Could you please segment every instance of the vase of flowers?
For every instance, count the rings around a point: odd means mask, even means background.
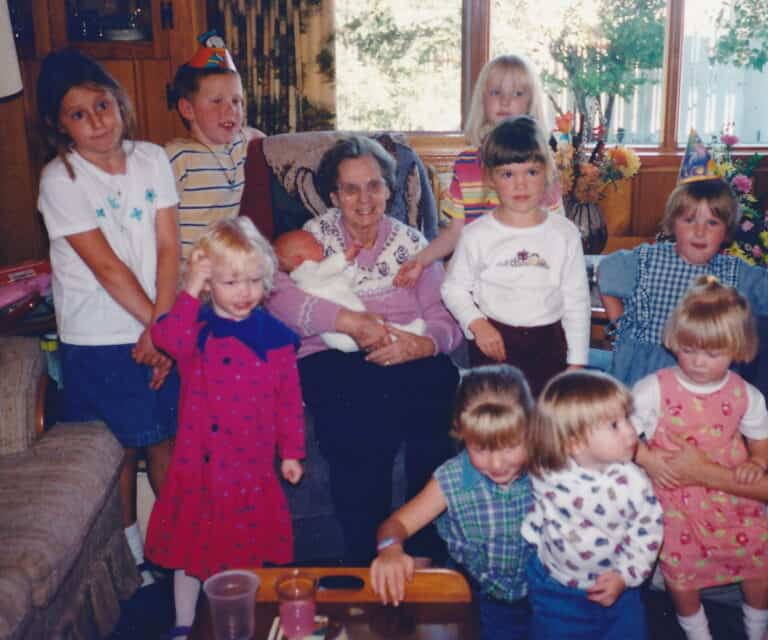
[[[753,192],[753,184],[752,175],[762,159],[762,155],[755,153],[744,160],[733,158],[733,149],[740,139],[733,133],[734,123],[725,126],[718,139],[714,139],[710,149],[715,163],[715,173],[728,182],[739,203],[740,209],[740,219],[732,242],[724,253],[738,257],[750,264],[768,267],[768,211],[760,212],[758,205],[758,201]]]
[[[581,231],[584,254],[601,253],[607,240],[607,229],[598,203],[604,198],[608,187],[637,175],[641,161],[632,149],[619,145],[607,148],[605,144],[605,133],[602,127],[595,128],[593,137],[597,142],[590,148],[585,148],[580,134],[573,131],[574,117],[570,112],[556,118],[555,137],[556,141],[555,162],[563,195],[566,215]]]

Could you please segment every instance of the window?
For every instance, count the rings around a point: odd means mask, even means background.
[[[761,107],[768,92],[768,74],[759,72],[757,64],[730,64],[736,55],[719,52],[730,25],[732,38],[751,38],[749,51],[768,51],[759,29],[744,36],[744,12],[752,12],[752,21],[767,11],[759,0],[418,0],[336,0],[337,42],[337,119],[339,128],[451,132],[460,130],[461,104],[466,106],[477,74],[487,59],[508,51],[520,51],[529,56],[542,73],[554,110],[586,111],[595,122],[601,118],[607,126],[609,140],[672,151],[685,141],[692,125],[707,139],[719,133],[726,124],[735,122],[734,131],[745,144],[765,144],[768,137],[768,110]],[[583,57],[586,74],[562,64]],[[665,46],[670,50],[668,66],[664,66]],[[552,47],[558,37],[562,47]]]
[[[724,125],[732,124],[734,131],[744,144],[765,144],[768,139],[768,111],[765,106],[768,89],[768,75],[751,67],[737,66],[723,61],[713,62],[719,35],[724,36],[725,27],[733,15],[733,10],[727,2],[722,17],[717,19],[724,4],[721,0],[697,0],[685,3],[684,38],[682,50],[679,117],[677,132],[678,143],[684,144],[690,128],[694,126],[705,141],[720,134]],[[723,52],[728,60],[732,57],[726,53],[730,50],[726,45]],[[748,38],[748,34],[740,34],[743,38]],[[749,43],[752,49],[756,43]]]
[[[455,131],[460,128],[461,64],[461,0],[336,0],[337,125],[339,129],[354,130],[378,129]]]
[[[601,121],[607,129],[609,142],[620,140],[630,144],[657,144],[661,141],[662,113],[663,52],[665,31],[665,0],[581,1],[575,11],[573,0],[531,0],[514,2],[493,0],[490,5],[490,58],[512,51],[520,51],[531,59],[541,74],[552,106],[558,112],[587,113],[594,127]],[[594,87],[607,87],[607,91],[596,93]],[[565,87],[577,87],[575,92]]]

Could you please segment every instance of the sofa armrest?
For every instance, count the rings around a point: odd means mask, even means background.
[[[45,388],[40,379],[46,376],[46,361],[37,339],[33,337],[1,337],[0,342],[0,454],[18,453],[27,449],[38,431],[42,429],[43,403]]]

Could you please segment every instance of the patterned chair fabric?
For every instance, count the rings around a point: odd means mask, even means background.
[[[266,236],[273,239],[285,231],[299,228],[312,217],[322,215],[328,206],[319,195],[314,182],[315,172],[322,156],[335,142],[349,134],[335,131],[282,134],[254,140],[250,144],[246,164],[246,184],[241,203],[241,215],[249,216]],[[389,209],[389,215],[418,229],[430,240],[437,235],[437,209],[428,174],[421,160],[409,145],[403,134],[371,134],[397,161],[396,186]]]

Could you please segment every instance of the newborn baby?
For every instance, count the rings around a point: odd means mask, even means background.
[[[342,254],[337,254],[324,258],[322,246],[309,231],[297,230],[282,234],[274,243],[280,270],[288,273],[291,278],[304,292],[339,304],[353,311],[366,311],[365,306],[353,289],[357,270],[354,261],[361,248],[355,245]],[[321,337],[329,348],[349,352],[360,350],[357,343],[347,334],[333,332],[321,333]],[[424,320],[418,319],[406,325],[393,324],[393,326],[417,335],[424,335],[426,324]]]

